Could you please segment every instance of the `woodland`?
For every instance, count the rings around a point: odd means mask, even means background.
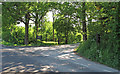
[[[119,13],[120,9],[120,3],[118,2],[5,2],[3,3],[2,4],[2,13],[0,16],[2,20],[2,27],[0,28],[2,31],[2,39],[1,44],[8,46],[45,46],[56,45],[67,44],[80,43],[79,47],[77,48],[76,49],[76,53],[87,58],[92,60],[106,65],[120,70],[120,66],[119,62],[120,56],[119,58],[120,48],[120,27],[119,23],[120,15]],[[51,12],[52,18],[53,21],[49,21],[47,13],[48,13]],[[16,25],[21,23],[25,24],[23,28],[23,26],[18,26]],[[31,24],[30,20],[31,21],[33,22]]]

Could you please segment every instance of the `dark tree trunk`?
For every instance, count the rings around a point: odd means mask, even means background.
[[[83,40],[86,41],[87,39],[87,33],[86,35],[87,31],[86,26],[86,21],[85,8],[85,2],[83,2],[83,12],[82,10],[83,16],[83,21],[82,19],[83,27],[83,34],[84,32],[83,36]]]
[[[59,36],[58,38],[58,44],[62,43],[61,42],[61,38]]]
[[[28,34],[29,22],[30,17],[29,12],[25,15],[25,45],[28,45],[29,40],[28,39]]]
[[[58,42],[59,45],[60,43],[60,36],[57,32]]]
[[[28,45],[28,23],[26,23],[25,26],[25,44]]]
[[[66,32],[65,35],[66,38],[65,43],[66,45],[68,42],[68,32]]]
[[[55,41],[54,36],[54,21],[53,24],[53,41]]]
[[[117,9],[116,10],[117,14],[115,15],[116,19],[115,17],[116,23],[116,37],[118,45],[118,53],[120,53],[120,23],[119,25],[120,21],[119,18],[120,20],[120,16],[117,15],[120,15],[119,10],[120,12],[119,6],[120,8],[120,2],[118,2],[116,7]],[[120,67],[120,62],[119,65]]]
[[[60,44],[60,39],[58,37],[58,44]]]
[[[46,35],[46,42],[47,40],[47,33]]]
[[[35,24],[35,28],[36,40],[37,42],[37,38],[38,34],[37,36],[38,30],[38,13],[36,13]]]
[[[100,34],[96,34],[96,43],[98,43],[99,45],[100,41]]]

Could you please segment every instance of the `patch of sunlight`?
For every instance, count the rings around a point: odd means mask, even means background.
[[[35,47],[34,50],[42,50],[48,48],[46,47]]]
[[[20,70],[20,72],[25,72],[25,70]]]
[[[38,72],[40,70],[35,70],[32,72]]]
[[[11,68],[10,68],[2,72],[14,72],[18,70],[17,67],[13,67]]]
[[[12,62],[8,63],[10,62],[6,63],[7,64],[13,64],[15,62]]]
[[[41,41],[44,43],[56,43],[57,44],[59,42],[49,41]]]
[[[54,72],[58,72],[60,71],[56,71]]]
[[[6,50],[16,51],[14,50],[16,49],[12,49],[8,48],[10,49],[1,49],[5,51]]]
[[[26,66],[35,66],[32,64],[26,64]]]
[[[33,46],[30,44],[28,44],[28,46]]]
[[[14,44],[14,46],[17,46],[17,44]]]
[[[69,54],[64,54],[59,56],[58,57],[58,58],[63,59],[71,59],[71,57],[74,57]]]
[[[63,65],[68,65],[70,63],[62,63],[64,64],[60,64],[62,65],[65,66]]]
[[[35,47],[34,50],[56,50],[56,48],[46,47]],[[32,50],[33,52],[33,49]]]
[[[70,49],[66,50],[61,51],[63,52],[72,52],[73,50],[74,49]]]
[[[26,52],[35,52],[32,50],[26,50]]]
[[[3,69],[9,69],[11,67],[6,67]]]
[[[36,68],[30,68],[26,70],[29,72],[32,71]],[[38,71],[39,71],[39,70],[38,69]]]
[[[75,72],[75,70],[73,69],[70,71]]]
[[[24,69],[25,67],[21,65],[17,67],[20,69]]]
[[[43,71],[46,71],[50,69],[51,68],[53,68],[53,66],[51,66],[45,65],[47,66],[40,66],[43,68],[39,70]]]

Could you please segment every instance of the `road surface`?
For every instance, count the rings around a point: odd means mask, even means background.
[[[85,59],[77,55],[73,52],[76,47],[80,45],[78,43],[76,44],[59,45],[54,46],[42,47],[21,47],[7,48],[3,47],[2,50],[2,72],[118,72],[118,70],[108,67],[104,65],[99,64]]]

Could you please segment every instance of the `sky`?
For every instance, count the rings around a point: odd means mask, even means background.
[[[48,20],[49,21],[53,22],[52,13],[50,10],[46,15],[48,16],[46,16]],[[25,27],[25,24],[21,22],[19,22],[21,23],[16,25],[19,26]],[[34,23],[34,22],[30,20],[29,23]],[[34,24],[31,25],[32,27],[36,25]]]
[[[53,14],[52,16],[52,11],[49,11],[46,15],[46,16],[48,20],[49,21],[53,22],[53,17],[52,19]],[[18,24],[16,25],[19,26],[25,27],[25,24],[21,22],[22,23]],[[96,22],[98,20],[92,19],[92,22]],[[34,22],[30,20],[30,23],[34,23]],[[32,27],[36,25],[34,24],[31,25]],[[86,20],[88,20],[87,17]],[[87,22],[86,21],[86,23],[87,23]]]
[[[53,17],[52,19],[53,14],[52,16],[52,11],[50,11],[46,14],[48,15],[48,20],[52,22],[53,22]]]

